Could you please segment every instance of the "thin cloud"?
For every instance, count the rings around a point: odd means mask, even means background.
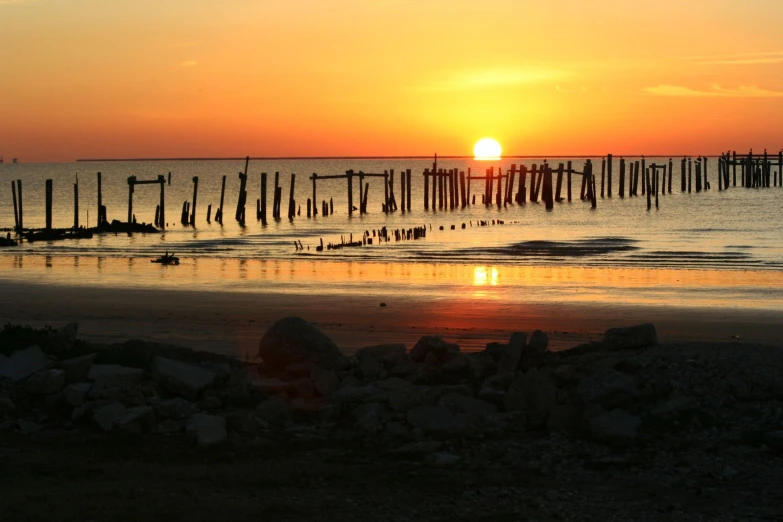
[[[772,64],[783,63],[783,51],[767,51],[763,52],[737,53],[730,54],[706,56],[693,56],[685,57],[686,60],[697,61],[702,64],[709,65],[747,65]]]
[[[422,91],[457,91],[480,90],[530,84],[543,83],[564,78],[569,75],[563,71],[540,69],[499,69],[495,70],[486,70],[460,74],[446,80],[433,82],[412,87],[411,90]]]
[[[185,61],[184,61],[179,64],[183,67],[195,67],[199,65],[197,61],[189,60]]]
[[[653,87],[645,87],[644,92],[655,95],[662,96],[689,97],[753,97],[757,98],[768,97],[783,97],[783,91],[768,90],[755,86],[740,86],[734,89],[727,89],[717,85],[713,85],[707,90],[698,90],[683,86],[667,85],[660,85]]]
[[[38,0],[0,0],[0,5],[12,5],[21,4],[32,3]]]

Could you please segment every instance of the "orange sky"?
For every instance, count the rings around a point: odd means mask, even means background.
[[[0,154],[26,161],[64,161],[88,157],[159,157],[360,155],[467,155],[480,137],[494,136],[509,154],[711,154],[730,147],[779,150],[783,142],[783,2],[775,0],[481,0],[91,0],[0,0]]]

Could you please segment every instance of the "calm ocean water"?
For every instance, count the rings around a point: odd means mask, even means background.
[[[12,180],[23,180],[25,227],[43,227],[45,179],[54,179],[53,226],[66,227],[73,225],[73,185],[78,174],[80,195],[80,223],[95,226],[97,214],[97,172],[102,172],[103,198],[110,219],[127,219],[128,177],[134,175],[141,180],[172,172],[172,185],[165,188],[168,228],[164,234],[102,235],[92,239],[34,243],[3,251],[2,255],[28,254],[50,256],[150,257],[167,250],[181,257],[259,260],[310,258],[388,262],[440,262],[466,264],[597,267],[684,268],[750,270],[783,270],[783,188],[749,190],[738,187],[718,192],[716,158],[709,159],[710,191],[689,194],[679,192],[679,162],[675,157],[673,193],[659,196],[660,208],[646,211],[646,197],[618,198],[619,158],[614,159],[613,199],[599,197],[596,211],[578,199],[580,177],[574,176],[574,202],[556,203],[553,211],[546,211],[543,203],[514,204],[502,209],[480,205],[483,181],[474,181],[471,193],[477,195],[477,205],[452,211],[423,210],[423,171],[432,161],[408,159],[354,160],[259,160],[249,163],[247,222],[243,228],[233,219],[239,190],[238,172],[244,169],[244,161],[168,161],[0,165],[0,228],[13,227]],[[307,219],[305,202],[312,194],[311,174],[327,175],[342,174],[349,169],[378,173],[395,169],[395,197],[400,201],[400,171],[413,170],[412,212],[382,213],[383,185],[379,178],[369,178],[368,214],[347,216],[346,180],[321,181],[318,185],[318,199],[334,200],[334,215]],[[428,227],[426,239],[315,253],[320,237],[327,243],[384,227],[393,228]],[[283,194],[282,213],[286,215],[291,173],[296,173],[295,198],[302,211],[293,221],[271,219],[274,172],[278,171]],[[139,222],[152,222],[159,197],[157,185],[135,187],[134,212]],[[512,163],[531,165],[542,161],[524,159],[495,161],[440,160],[438,167],[456,168],[482,175],[487,167],[508,169]],[[192,199],[192,176],[200,177],[196,227],[184,227],[178,223],[183,201]],[[261,172],[269,173],[268,204],[269,224],[265,226],[255,220],[256,199],[260,197]],[[218,208],[222,175],[227,175],[224,225],[206,223],[207,205]],[[504,226],[476,227],[476,220],[504,219]],[[647,158],[648,163],[667,163],[669,158]],[[600,159],[594,160],[594,167],[600,184]],[[354,181],[354,204],[358,206],[358,182]],[[297,253],[293,243],[300,240],[306,249]],[[567,159],[547,158],[553,167]],[[574,169],[582,170],[583,160],[573,160]]]

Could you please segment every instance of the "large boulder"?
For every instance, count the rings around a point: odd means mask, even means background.
[[[460,347],[455,344],[445,342],[442,338],[435,336],[422,336],[412,349],[409,355],[410,359],[415,362],[424,362],[430,354],[435,361],[442,364],[447,362],[460,352]]]
[[[64,371],[60,369],[52,369],[41,370],[29,377],[25,382],[24,389],[27,393],[35,395],[47,395],[52,394],[60,390],[66,384],[66,375]]]
[[[165,389],[171,393],[194,401],[206,389],[213,385],[217,374],[212,370],[186,363],[158,356],[153,359],[152,366],[153,372],[156,378]]]
[[[258,353],[265,363],[267,370],[274,372],[281,372],[289,365],[313,360],[320,367],[331,370],[338,370],[345,366],[346,358],[332,340],[316,327],[299,317],[288,317],[275,322],[260,340]]]
[[[187,425],[187,430],[196,440],[199,446],[204,447],[208,447],[218,445],[225,441],[227,437],[226,424],[226,420],[224,417],[205,414],[196,414],[190,420]]]
[[[59,366],[65,373],[67,383],[81,382],[86,380],[94,362],[98,354],[96,352],[88,355],[62,360],[60,361]]]
[[[517,371],[526,345],[526,334],[523,332],[516,332],[511,335],[509,343],[501,353],[497,363],[497,372],[499,375],[512,374]]]
[[[603,343],[604,347],[611,350],[642,348],[650,346],[654,346],[658,344],[657,332],[655,326],[650,323],[624,328],[616,328],[610,329],[605,332]]]
[[[16,383],[41,370],[47,368],[52,362],[43,352],[39,346],[34,345],[26,349],[17,351],[0,364],[0,377],[5,377],[10,379]]]

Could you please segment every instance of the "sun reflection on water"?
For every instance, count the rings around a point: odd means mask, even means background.
[[[496,267],[489,268],[481,266],[475,266],[473,274],[473,282],[474,286],[497,286],[498,282],[498,271]]]

